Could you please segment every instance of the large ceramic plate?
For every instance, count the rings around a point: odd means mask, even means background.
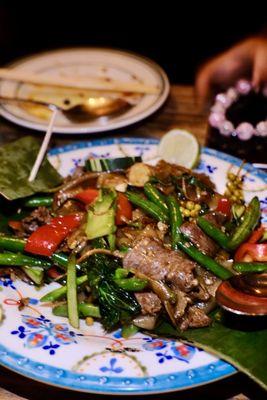
[[[58,133],[94,133],[117,129],[138,122],[155,112],[165,101],[169,92],[169,83],[166,74],[157,64],[152,61],[137,55],[117,50],[92,48],[75,48],[46,52],[17,61],[8,67],[18,71],[55,76],[71,77],[76,76],[120,81],[125,82],[139,82],[159,88],[159,93],[154,95],[144,95],[137,99],[134,106],[120,115],[109,118],[103,117],[91,122],[82,123],[72,122],[61,113],[57,116],[54,131]],[[47,120],[40,117],[44,114],[34,112],[19,106],[2,104],[0,108],[0,114],[11,121],[23,126],[37,130],[45,131],[47,127]],[[7,81],[0,84],[0,96],[32,98],[34,92],[47,93],[47,89],[37,88],[31,85]],[[56,97],[58,92],[52,92]]]
[[[0,301],[3,306],[5,317],[0,329],[0,364],[31,378],[53,385],[76,390],[108,394],[132,394],[155,393],[186,389],[227,377],[236,371],[232,366],[205,352],[174,340],[156,339],[140,333],[127,340],[123,339],[119,330],[107,335],[96,322],[91,328],[82,322],[80,330],[75,330],[70,327],[66,319],[52,315],[50,307],[39,303],[38,298],[58,285],[54,283],[39,290],[17,280],[13,282],[8,276],[0,280]],[[50,159],[63,175],[71,173],[77,165],[81,165],[88,156],[110,157],[128,155],[140,155],[147,160],[153,160],[157,152],[157,140],[124,138],[94,141],[74,144],[55,149],[50,152]],[[240,160],[208,148],[202,148],[201,161],[198,170],[209,175],[216,184],[219,191],[223,191],[225,186],[225,177],[230,164],[236,168],[240,164]],[[267,175],[247,164],[246,188],[254,190],[266,187]],[[267,190],[258,192],[262,205],[263,221],[267,222]],[[22,298],[28,298],[28,305],[19,310]],[[246,192],[247,201],[253,196],[253,192]]]

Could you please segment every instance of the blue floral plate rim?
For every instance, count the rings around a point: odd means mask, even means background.
[[[158,144],[160,140],[155,138],[137,137],[132,138],[130,137],[124,137],[120,138],[114,138],[96,139],[88,141],[81,141],[74,143],[68,144],[51,149],[48,153],[49,156],[55,156],[63,153],[70,152],[76,150],[94,147],[100,146],[113,145],[129,145],[134,144],[154,145]],[[236,166],[240,166],[243,162],[242,160],[236,157],[226,153],[205,146],[201,146],[201,154],[213,156],[219,159],[230,163]],[[243,168],[267,183],[267,173],[260,169],[255,168],[251,163],[246,163]]]
[[[198,367],[191,370],[181,371],[174,373],[155,375],[151,377],[101,377],[96,375],[84,374],[67,370],[36,361],[15,352],[11,351],[0,343],[0,364],[5,367],[22,375],[40,382],[66,389],[70,389],[78,391],[102,394],[127,394],[131,395],[161,393],[189,389],[216,381],[230,376],[237,372],[235,368],[223,360],[218,360],[207,365]],[[119,144],[135,144],[156,145],[159,141],[158,139],[146,138],[142,137],[136,138],[117,138],[99,139],[74,143],[55,148],[49,151],[49,156],[54,156],[79,149],[101,146]],[[205,147],[201,147],[202,154],[210,155],[239,167],[242,162],[240,159],[219,151]],[[255,169],[251,164],[246,164],[244,168],[252,174],[267,183],[267,174],[263,171]]]
[[[108,377],[77,373],[59,368],[32,360],[24,357],[12,351],[10,351],[4,346],[0,344],[0,364],[5,367],[26,377],[40,382],[66,389],[99,394],[144,394],[163,393],[188,389],[213,382],[230,376],[236,373],[236,369],[226,362],[219,360],[213,363],[190,370],[177,372],[179,373],[164,374],[151,377],[142,377],[138,378],[134,377]]]

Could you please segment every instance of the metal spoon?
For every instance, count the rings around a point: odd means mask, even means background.
[[[217,303],[223,308],[235,314],[253,316],[260,316],[267,315],[267,273],[247,273],[234,276],[227,281],[222,282],[218,288],[216,294]]]
[[[114,98],[102,96],[98,97],[89,97],[82,101],[78,104],[72,104],[71,100],[65,99],[61,105],[43,101],[20,98],[15,98],[0,96],[0,102],[19,105],[24,104],[42,106],[54,110],[55,108],[59,110],[70,120],[76,122],[84,122],[99,118],[103,116],[108,116],[113,114],[117,114],[125,111],[132,106],[130,103],[123,99],[119,98]]]

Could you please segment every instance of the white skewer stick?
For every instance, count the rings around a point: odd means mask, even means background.
[[[30,174],[28,180],[30,182],[34,181],[38,172],[48,147],[53,130],[54,123],[58,112],[58,109],[54,107],[52,110],[52,114],[47,131],[44,138],[38,154]]]

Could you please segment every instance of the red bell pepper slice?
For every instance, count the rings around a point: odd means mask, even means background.
[[[36,231],[32,233],[28,239],[25,247],[25,251],[35,254],[46,256],[51,256],[55,251],[63,240],[76,228],[81,224],[82,214],[70,214],[72,215],[60,216],[52,219],[50,223],[39,227]]]
[[[121,193],[118,193],[117,200],[117,207],[115,220],[115,224],[118,225],[122,225],[126,223],[126,220],[131,220],[132,218],[132,206],[131,204],[125,195]]]
[[[259,228],[252,232],[252,233],[248,240],[248,243],[257,243],[261,237],[262,237],[265,230],[266,229],[262,226],[259,227]]]
[[[228,216],[229,218],[231,215],[231,205],[232,207],[231,201],[227,198],[226,198],[223,197],[218,200],[218,204],[216,210],[217,211],[222,213]]]
[[[238,249],[235,254],[235,261],[239,262],[246,261],[263,262],[267,262],[267,244],[243,243]]]
[[[99,194],[99,190],[93,188],[89,188],[83,191],[82,191],[75,195],[75,198],[81,201],[86,204],[90,204],[97,198]]]

